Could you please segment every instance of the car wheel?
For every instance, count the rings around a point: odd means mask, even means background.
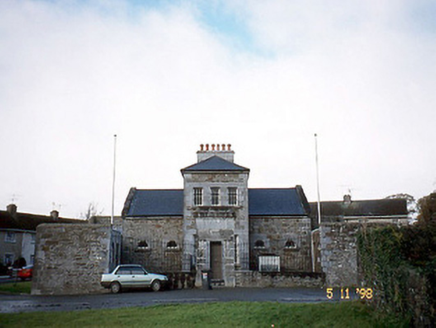
[[[117,282],[112,282],[110,286],[110,288],[111,292],[115,294],[120,292],[121,291],[121,287],[119,283]]]
[[[156,292],[160,290],[161,288],[161,282],[158,280],[154,280],[151,286],[152,290]]]

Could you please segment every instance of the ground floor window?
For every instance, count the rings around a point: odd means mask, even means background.
[[[14,254],[8,253],[7,252],[4,256],[4,264],[7,266],[9,266],[13,264],[14,260]]]

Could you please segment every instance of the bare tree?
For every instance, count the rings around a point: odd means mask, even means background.
[[[104,209],[99,210],[98,207],[98,203],[90,202],[86,211],[81,213],[80,216],[80,217],[89,221],[91,218],[98,215],[102,215]]]

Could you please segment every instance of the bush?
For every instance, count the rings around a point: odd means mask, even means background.
[[[364,275],[365,285],[375,290],[374,305],[385,312],[396,313],[406,317],[412,317],[415,325],[420,326],[431,326],[436,318],[435,313],[436,295],[435,262],[436,246],[435,242],[436,230],[433,226],[425,225],[418,225],[400,228],[391,226],[360,232],[358,236],[358,247],[360,263],[360,268]]]

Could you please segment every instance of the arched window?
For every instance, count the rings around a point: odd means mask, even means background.
[[[295,243],[294,241],[289,239],[285,244],[285,249],[293,249],[297,248]]]
[[[177,243],[173,240],[172,240],[168,242],[167,245],[167,249],[177,249],[178,247]]]
[[[142,240],[138,242],[137,246],[137,250],[145,250],[149,249],[149,245],[148,244],[145,240]]]
[[[254,245],[254,248],[257,249],[261,249],[265,248],[265,244],[263,240],[257,240]]]

